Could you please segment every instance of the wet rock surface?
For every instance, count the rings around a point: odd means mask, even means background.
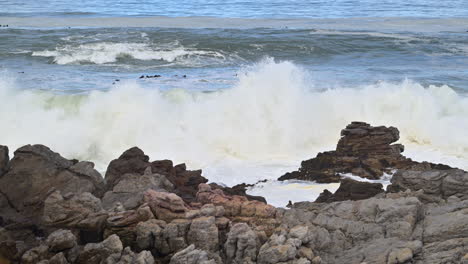
[[[378,179],[385,173],[390,173],[395,169],[410,167],[416,163],[402,155],[404,148],[402,144],[391,144],[399,140],[399,132],[397,128],[381,126],[375,127],[363,122],[353,122],[341,131],[341,137],[338,143],[335,151],[331,151],[320,153],[313,159],[302,161],[301,166],[299,170],[285,174],[278,179],[285,180],[295,179],[313,181],[320,183],[324,183],[339,182],[341,178],[340,174],[348,173],[365,178],[372,179]]]
[[[26,146],[16,151],[11,161],[3,162],[4,174],[0,178],[0,217],[0,263],[159,263],[247,264],[368,263],[468,263],[468,210],[467,173],[447,166],[412,162],[400,155],[401,146],[391,145],[398,137],[397,129],[382,127],[374,128],[362,123],[353,123],[346,129],[335,153],[328,154],[332,161],[317,170],[327,177],[335,177],[343,167],[361,176],[377,175],[388,171],[384,160],[397,169],[386,194],[379,183],[359,182],[338,177],[341,182],[340,188],[333,194],[324,192],[316,202],[303,202],[292,204],[290,209],[276,208],[245,194],[245,185],[229,188],[213,184],[207,184],[200,171],[190,171],[182,164],[174,166],[170,160],[151,161],[139,148],[129,149],[109,165],[106,180],[99,178],[91,163],[68,160],[44,146]],[[361,167],[353,167],[355,163],[347,161],[347,157],[359,158]],[[377,161],[370,170],[361,165]],[[361,141],[363,134],[368,142]]]

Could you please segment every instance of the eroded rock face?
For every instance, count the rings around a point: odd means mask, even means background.
[[[250,226],[245,223],[238,223],[233,225],[227,236],[227,240],[224,245],[225,251],[226,253],[227,263],[239,264],[243,263],[247,263],[256,261],[258,248],[257,241],[258,240],[257,235],[253,231]]]
[[[149,158],[140,148],[134,147],[127,150],[117,159],[111,161],[108,167],[105,175],[106,183],[107,190],[112,190],[113,188],[119,181],[122,176],[128,173],[133,173],[142,174],[148,166]]]
[[[199,183],[206,183],[208,180],[201,175],[202,171],[198,170],[193,171],[187,170],[185,164],[173,165],[172,161],[168,160],[162,160],[150,162],[148,157],[141,149],[134,147],[124,152],[119,158],[114,160],[109,165],[106,174],[107,191],[112,191],[119,182],[130,174],[134,177],[145,174],[145,170],[149,167],[151,168],[151,173],[165,176],[165,178],[174,186],[169,190],[175,193],[187,202],[193,201],[197,192]],[[129,184],[127,179],[125,184]],[[139,180],[143,182],[148,180]],[[159,188],[151,188],[155,190]],[[166,183],[163,184],[167,187]]]
[[[108,214],[102,209],[101,201],[90,193],[72,194],[62,196],[59,191],[55,191],[45,200],[44,205],[43,220],[46,225],[59,228],[63,228],[84,230],[93,231],[98,233],[102,231],[104,223],[108,216]]]
[[[87,184],[80,184],[59,189],[45,189],[41,222],[31,223],[18,220],[29,218],[20,214],[26,210],[19,211],[0,193],[0,216],[9,215],[5,208],[9,208],[22,217],[13,222],[0,223],[0,263],[5,259],[14,263],[71,263],[122,263],[160,264],[197,263],[210,264],[225,263],[232,264],[389,263],[468,263],[468,217],[467,173],[444,166],[425,163],[413,163],[408,167],[402,167],[395,175],[390,188],[392,192],[383,193],[380,184],[363,183],[345,179],[336,193],[321,197],[326,203],[304,202],[293,204],[289,210],[273,207],[260,201],[252,200],[242,194],[244,186],[237,189],[205,184],[200,172],[188,172],[183,164],[174,166],[170,160],[150,162],[141,150],[135,148],[128,151],[112,164],[108,193],[103,198],[90,192],[85,192]],[[343,162],[342,166],[349,169],[348,157],[358,157],[360,166],[366,162],[374,167],[363,170],[368,174],[374,169],[385,173],[380,157],[387,161],[390,155],[398,161],[399,153],[391,143],[399,137],[393,128],[373,128],[361,123],[354,123],[348,128],[334,153],[329,155],[333,162]],[[9,163],[7,172],[0,180],[13,171],[27,171],[25,162],[30,160],[38,172],[61,179],[63,172],[86,178],[96,176],[90,163],[66,160],[39,147],[34,153],[21,152]],[[191,191],[183,198],[181,192],[185,188]],[[362,142],[361,136],[378,145]],[[30,197],[29,189],[24,189],[25,197]],[[35,187],[30,189],[34,193],[40,189]]]
[[[97,264],[104,263],[109,258],[113,259],[120,258],[121,253],[123,249],[123,245],[118,236],[116,235],[112,235],[100,243],[90,243],[85,246],[78,256],[76,263],[81,264]]]
[[[221,259],[218,255],[202,250],[196,249],[194,245],[190,245],[190,246],[180,251],[174,255],[171,259],[170,264],[222,264]]]
[[[404,167],[412,165],[414,163],[400,154],[405,150],[401,144],[391,144],[399,140],[399,130],[393,127],[373,127],[366,123],[360,122],[353,122],[341,131],[341,138],[338,143],[336,150],[327,152],[319,153],[316,158],[301,162],[301,168],[297,171],[285,174],[278,180],[296,179],[314,181],[321,183],[338,182],[340,179],[340,173],[351,173],[358,176],[371,179],[378,179],[385,173],[390,173],[391,169]]]
[[[463,200],[468,199],[468,173],[464,171],[457,169],[438,170],[434,169],[428,170],[414,170],[400,170],[392,177],[391,181],[392,185],[387,188],[392,192],[395,192],[408,190],[415,191],[422,191],[424,195],[446,199],[450,197],[455,197]]]
[[[174,191],[174,186],[164,175],[158,174],[153,174],[150,166],[148,166],[143,174],[129,173],[125,174],[117,180],[117,182],[113,187],[111,191],[106,192],[102,200],[103,202],[103,207],[107,210],[116,207],[118,202],[123,208],[128,210],[137,208],[143,201],[144,192],[149,189],[166,192]]]
[[[341,182],[340,186],[334,194],[330,193],[327,189],[326,191],[322,192],[315,202],[323,203],[324,202],[330,203],[330,202],[350,200],[360,200],[369,198],[373,197],[378,194],[384,192],[382,184],[378,183],[363,182],[352,180],[353,179],[343,178]]]
[[[94,164],[90,162],[74,162],[66,159],[42,145],[28,145],[16,150],[13,158],[9,163],[9,169],[7,173],[0,178],[0,193],[4,194],[8,199],[13,207],[24,216],[37,223],[41,217],[45,199],[50,193],[57,190],[63,193],[73,192],[74,193],[81,193],[88,192],[97,195],[101,193],[103,189],[103,180],[101,176],[97,171],[93,169]]]

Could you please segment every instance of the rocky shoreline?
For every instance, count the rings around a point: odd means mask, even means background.
[[[399,139],[398,129],[391,127],[374,127],[362,122],[353,122],[343,130],[336,150],[318,154],[316,158],[303,161],[299,170],[283,175],[280,180],[297,179],[321,182],[341,182],[340,188],[334,193],[324,191],[316,201],[291,204],[289,209],[277,208],[267,204],[263,197],[247,195],[244,183],[230,188],[208,183],[201,170],[188,170],[184,164],[175,165],[169,160],[151,161],[140,148],[131,148],[110,163],[103,178],[91,162],[66,159],[43,145],[27,145],[16,150],[10,160],[8,147],[0,145],[0,263],[39,263],[43,264],[88,263],[160,263],[181,264],[254,263],[263,264],[286,263],[290,264],[325,263],[468,263],[468,172],[444,165],[412,161],[401,154],[404,149],[401,144],[392,144]],[[382,184],[361,182],[341,177],[347,173],[370,179],[378,179],[385,174],[393,173],[390,186],[384,191]]]

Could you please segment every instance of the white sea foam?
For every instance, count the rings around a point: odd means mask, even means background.
[[[98,43],[92,43],[77,45],[70,45],[58,46],[54,50],[36,51],[32,53],[32,56],[53,57],[54,63],[61,64],[68,64],[87,63],[102,64],[116,62],[119,58],[130,57],[139,60],[158,60],[168,62],[178,62],[184,64],[195,64],[199,62],[200,58],[208,58],[220,60],[225,60],[225,56],[219,52],[193,49],[184,47],[175,43],[173,47],[168,47],[156,48],[146,43],[122,43],[100,42]]]
[[[248,189],[247,194],[266,197],[268,203],[277,207],[286,207],[286,206],[290,200],[292,203],[304,201],[315,201],[319,197],[320,193],[326,189],[333,193],[339,188],[340,184],[341,183],[318,184],[314,182],[298,181],[286,181],[282,182],[274,181],[269,181],[260,183]]]
[[[15,88],[15,82],[6,78],[0,78],[0,133],[1,143],[14,149],[28,143],[42,143],[68,157],[95,161],[100,168],[104,169],[107,163],[129,147],[139,146],[153,159],[172,159],[176,162],[187,162],[190,168],[203,168],[208,179],[230,185],[243,182],[252,183],[264,178],[273,179],[287,171],[298,167],[301,160],[315,156],[317,152],[334,149],[342,128],[352,121],[361,120],[376,125],[396,126],[400,129],[401,140],[410,154],[423,161],[427,152],[433,161],[438,161],[434,153],[443,158],[443,162],[468,169],[468,99],[446,86],[437,86],[424,87],[411,81],[394,84],[384,82],[369,86],[323,90],[320,84],[313,81],[313,73],[309,73],[290,62],[275,63],[271,60],[266,60],[239,73],[239,80],[231,89],[210,93],[192,93],[179,89],[163,92],[157,89],[143,89],[135,82],[124,82],[108,92],[94,91],[86,95],[61,95]],[[416,155],[411,149],[418,149]]]

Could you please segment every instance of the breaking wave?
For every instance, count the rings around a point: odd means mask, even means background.
[[[275,173],[285,166],[297,166],[301,159],[313,157],[318,151],[330,150],[335,147],[341,129],[351,121],[362,120],[375,125],[397,126],[400,130],[401,142],[410,150],[425,150],[454,158],[455,165],[468,167],[468,99],[458,94],[448,86],[432,86],[426,87],[408,80],[398,83],[383,82],[362,87],[342,87],[334,89],[320,89],[321,84],[314,82],[313,74],[289,62],[276,62],[268,59],[238,73],[238,82],[230,89],[209,93],[199,93],[178,89],[167,91],[143,88],[135,82],[126,82],[107,92],[97,91],[79,95],[59,95],[48,92],[16,89],[14,79],[0,78],[0,119],[2,123],[0,131],[1,142],[13,149],[25,144],[34,143],[45,144],[69,158],[77,158],[95,161],[101,168],[127,148],[138,145],[153,159],[169,158],[179,162],[188,162],[191,167],[207,169],[210,179],[227,183],[252,182],[266,177],[268,173],[239,170],[236,175],[241,178],[223,178],[231,169],[268,164]],[[234,166],[220,166],[216,164],[230,164]]]
[[[90,43],[78,45],[70,45],[58,46],[54,50],[36,51],[32,53],[32,56],[52,57],[55,64],[81,64],[86,63],[101,64],[112,63],[116,62],[120,59],[130,58],[138,60],[157,60],[167,62],[175,62],[183,64],[190,64],[193,66],[203,60],[210,60],[211,63],[215,60],[223,61],[227,58],[224,55],[215,51],[203,50],[199,50],[191,48],[186,48],[180,45],[176,44],[172,47],[166,47],[156,48],[149,44],[145,43],[121,43],[102,42],[98,43]]]

